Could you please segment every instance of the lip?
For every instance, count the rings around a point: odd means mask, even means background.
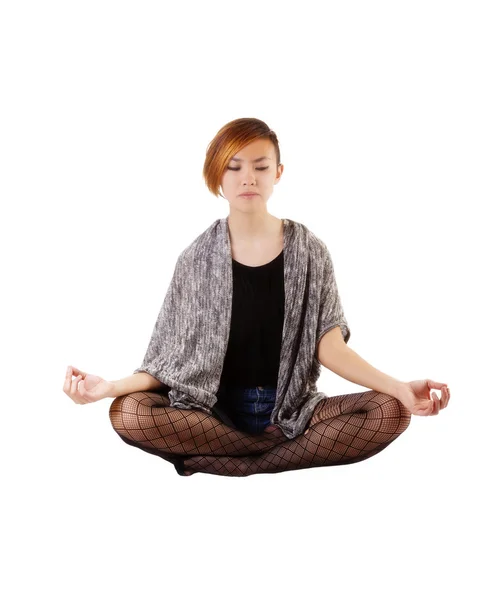
[[[253,193],[242,193],[244,194],[240,194],[240,196],[252,196],[257,195],[259,194]]]

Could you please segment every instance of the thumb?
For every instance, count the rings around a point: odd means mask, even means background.
[[[447,384],[445,383],[441,383],[433,381],[428,379],[427,382],[429,386],[429,388],[441,389],[443,386],[447,386]]]

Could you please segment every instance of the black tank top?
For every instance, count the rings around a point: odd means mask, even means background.
[[[267,264],[255,267],[244,265],[232,259],[233,273],[233,293],[230,335],[221,378],[221,384],[249,387],[277,385],[284,318],[284,259],[282,251],[276,258]]]

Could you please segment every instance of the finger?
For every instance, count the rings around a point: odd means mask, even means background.
[[[76,379],[73,379],[71,376],[70,382],[70,386],[69,393],[71,397],[75,402],[77,400],[74,398],[75,392],[75,385]]]
[[[80,378],[79,374],[78,376],[71,380],[71,393],[76,393],[77,389],[77,383],[79,382]]]
[[[447,406],[449,398],[449,394],[447,386],[443,387],[442,396],[441,409],[443,409]]]
[[[83,380],[82,382],[81,380],[78,385],[78,392],[81,397],[82,398],[84,403],[89,403],[93,401],[92,395],[89,391],[85,389]]]
[[[65,379],[64,381],[63,390],[65,393],[69,393],[70,391],[72,376],[72,369],[69,365],[66,370]]]
[[[72,369],[75,375],[81,375],[83,379],[88,374],[75,367],[72,367]]]
[[[430,390],[430,394],[432,399],[434,399],[434,404],[441,405],[443,402],[445,392],[444,391],[444,387],[441,387],[441,393],[440,397],[434,390]]]
[[[430,395],[430,403],[428,415],[430,416],[434,414],[435,406],[435,394],[433,391]]]
[[[443,387],[448,385],[444,383],[440,383],[429,379],[427,379],[427,382],[430,389],[436,389],[441,390]]]
[[[91,400],[88,396],[88,394],[84,387],[84,383],[82,379],[78,382],[77,391],[77,392],[83,404],[89,403]]]
[[[446,387],[444,384],[443,387],[441,389],[441,397],[439,400],[439,410],[441,410],[443,409],[446,402]]]
[[[78,384],[81,379],[81,378],[80,374],[74,379],[72,380],[71,387],[71,397],[73,397],[74,401],[79,404],[83,403],[81,397],[78,392]]]
[[[440,408],[440,404],[441,400],[435,392],[433,392],[434,397],[433,410],[432,415],[437,415],[439,412]]]

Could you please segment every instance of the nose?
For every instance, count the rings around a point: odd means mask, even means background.
[[[241,175],[241,179],[243,183],[243,185],[255,185],[256,183],[256,177],[254,172],[250,170],[247,171]]]

